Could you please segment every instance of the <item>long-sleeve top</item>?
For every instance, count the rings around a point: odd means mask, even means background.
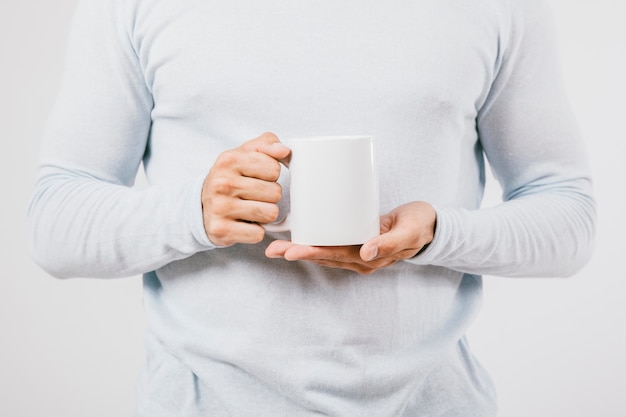
[[[138,417],[252,416],[488,417],[496,414],[495,391],[489,377],[472,354],[464,335],[481,308],[481,274],[522,277],[572,275],[589,259],[593,244],[595,211],[584,147],[561,82],[551,14],[542,0],[293,1],[281,0],[81,0],[72,24],[63,83],[45,133],[37,182],[29,211],[34,259],[56,277],[121,277],[143,274],[147,361],[138,381]],[[382,214],[409,201],[429,201],[437,211],[436,235],[428,248],[417,256],[369,275],[266,257],[263,251],[273,239],[288,239],[288,233],[267,234],[262,243],[220,247],[210,242],[203,225],[201,197],[202,183],[218,154],[270,130],[287,143],[290,137],[363,134],[376,136]],[[503,202],[493,207],[481,208],[486,162],[503,189]],[[148,187],[132,187],[140,166],[145,170]],[[288,192],[288,172],[279,180]]]

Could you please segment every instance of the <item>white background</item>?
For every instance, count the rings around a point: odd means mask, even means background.
[[[505,279],[485,276],[485,309],[469,335],[471,344],[496,381],[500,397],[501,417],[626,417],[626,276],[623,265],[626,255],[625,184],[626,148],[626,0],[552,0],[559,32],[565,81],[588,146],[594,172],[599,212],[599,224],[595,256],[584,270],[571,279]],[[89,417],[132,416],[135,402],[135,380],[143,358],[143,328],[141,285],[139,277],[116,280],[55,280],[32,263],[27,250],[26,207],[32,188],[42,130],[59,85],[68,26],[76,0],[0,0],[0,135],[2,142],[0,176],[2,197],[0,223],[1,266],[0,297],[0,417],[33,417],[38,416]],[[499,192],[490,182],[486,204],[494,203]]]

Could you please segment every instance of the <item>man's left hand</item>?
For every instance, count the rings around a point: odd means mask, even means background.
[[[435,232],[436,220],[436,211],[431,205],[425,202],[418,201],[405,204],[382,216],[380,224],[380,235],[359,246],[335,246],[327,247],[298,245],[289,241],[279,240],[272,242],[265,251],[266,255],[271,258],[283,258],[290,261],[309,261],[322,266],[351,270],[363,274],[370,274],[380,269],[394,264],[399,261],[411,258],[432,241]]]

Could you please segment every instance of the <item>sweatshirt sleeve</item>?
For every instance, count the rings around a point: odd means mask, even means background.
[[[479,139],[491,168],[503,191],[503,202],[495,207],[476,210],[437,207],[438,220],[436,235],[431,245],[412,261],[419,264],[434,264],[469,273],[505,276],[568,276],[578,271],[591,256],[595,229],[595,210],[590,177],[583,144],[563,87],[555,45],[555,37],[551,12],[542,0],[511,0],[509,31],[500,38],[500,56],[499,69],[490,89],[488,97],[480,109],[477,119]]]
[[[144,79],[132,41],[132,2],[117,1],[81,0],[75,14],[67,49],[66,66],[60,92],[47,125],[42,146],[38,175],[28,213],[31,232],[31,245],[34,258],[45,270],[57,277],[87,276],[92,277],[117,277],[133,275],[154,270],[168,263],[214,247],[204,232],[200,196],[203,178],[194,178],[185,183],[139,189],[132,186],[147,146],[151,123],[152,97]]]

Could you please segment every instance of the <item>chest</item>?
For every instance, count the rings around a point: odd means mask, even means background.
[[[426,114],[430,117],[473,117],[484,99],[492,77],[498,49],[498,28],[494,13],[474,2],[425,0],[388,2],[356,1],[339,2],[323,1],[235,0],[226,2],[185,0],[153,2],[138,9],[134,39],[146,81],[154,96],[154,119],[174,119],[200,123],[205,130],[233,118],[253,122],[262,120],[271,127],[288,117],[298,119],[299,124],[327,122],[341,113],[345,122],[360,123],[364,120]]]

